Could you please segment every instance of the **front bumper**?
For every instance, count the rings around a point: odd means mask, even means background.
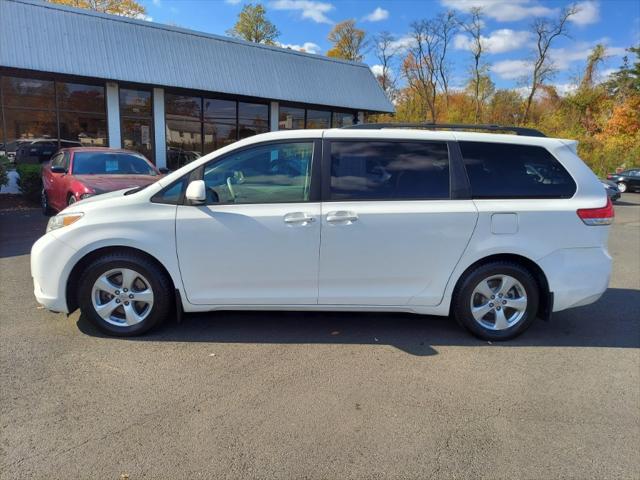
[[[33,280],[35,297],[37,301],[50,311],[69,313],[66,298],[66,284],[73,264],[72,260],[77,251],[55,237],[51,232],[41,237],[33,246],[31,252],[31,273]]]

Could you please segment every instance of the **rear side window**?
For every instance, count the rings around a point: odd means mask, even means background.
[[[331,147],[330,200],[399,200],[444,199],[449,198],[449,164],[448,149],[445,142],[392,142],[358,141],[333,141]]]
[[[471,187],[473,199],[512,198],[571,198],[576,190],[576,184],[570,175],[551,153],[543,147],[482,142],[459,142]]]

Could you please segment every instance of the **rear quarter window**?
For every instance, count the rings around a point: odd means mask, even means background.
[[[576,184],[568,172],[548,150],[539,146],[518,145],[483,142],[462,142],[459,143],[472,191],[472,197],[476,199],[525,198],[570,198],[576,193]]]

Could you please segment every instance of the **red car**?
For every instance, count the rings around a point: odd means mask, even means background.
[[[42,173],[43,187],[41,201],[44,215],[49,215],[62,210],[67,206],[78,201],[91,196],[127,188],[143,187],[155,182],[160,178],[161,172],[142,155],[137,152],[99,147],[76,147],[62,149],[55,154],[48,163],[43,166]]]

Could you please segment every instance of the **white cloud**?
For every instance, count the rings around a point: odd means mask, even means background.
[[[578,85],[574,83],[558,83],[550,85],[555,88],[559,96],[565,96],[576,91],[578,87]]]
[[[578,10],[577,13],[569,17],[569,21],[581,26],[597,23],[600,19],[599,4],[593,0],[586,0],[575,4]]]
[[[384,9],[378,6],[374,11],[363,17],[362,21],[376,22],[388,19],[389,17],[389,11]]]
[[[405,35],[389,43],[389,47],[390,51],[393,51],[399,53],[403,53],[416,45],[415,39],[410,35]]]
[[[225,2],[232,5],[236,5],[240,3],[243,0],[225,0]]]
[[[606,56],[624,56],[626,51],[624,47],[612,47],[606,46],[607,38],[591,42],[579,42],[574,44],[568,48],[557,48],[549,50],[549,57],[553,63],[555,68],[559,70],[568,70],[573,62],[586,61],[596,44],[600,43],[605,44],[605,50]]]
[[[302,18],[312,20],[317,23],[324,23],[333,24],[334,22],[326,16],[327,13],[335,8],[331,3],[322,2],[311,0],[275,0],[270,3],[271,7],[277,10],[284,10],[301,11]]]
[[[488,53],[502,53],[520,49],[528,43],[531,37],[531,33],[526,31],[517,31],[509,29],[500,29],[492,32],[488,37],[482,36],[481,41],[484,50]],[[472,40],[468,35],[459,34],[454,37],[454,48],[464,50],[471,50],[472,46]]]
[[[384,72],[384,68],[383,65],[377,64],[376,65],[372,65],[370,68],[373,74],[377,77],[382,76]]]
[[[158,8],[161,4],[161,0],[152,0],[153,5],[157,6]]]
[[[527,75],[531,68],[531,62],[524,60],[502,60],[490,66],[490,70],[503,79],[512,80],[519,79]]]
[[[558,11],[554,8],[550,8],[535,1],[529,0],[441,0],[441,4],[446,7],[456,9],[466,13],[470,12],[473,7],[480,7],[485,15],[498,21],[516,21],[535,17],[552,15]]]
[[[302,51],[313,54],[317,54],[320,50],[320,46],[315,43],[311,42],[306,42],[301,45],[297,44],[285,44],[279,43],[278,45],[283,48],[288,48],[293,50]]]

